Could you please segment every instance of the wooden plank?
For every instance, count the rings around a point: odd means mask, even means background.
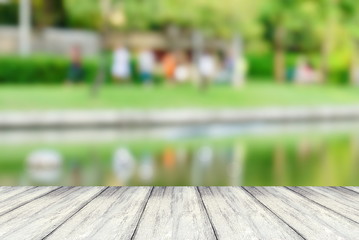
[[[301,239],[303,238],[299,235],[284,222],[263,206],[243,189],[236,187],[200,187],[199,190],[201,194],[202,198],[219,239]]]
[[[134,239],[215,239],[215,235],[199,195],[197,189],[193,187],[156,187],[153,192],[144,212],[135,235]]]
[[[359,193],[359,187],[343,187],[345,188],[355,192]]]
[[[359,194],[354,193],[344,189],[343,190],[334,188],[326,187],[290,187],[290,189],[307,198],[321,205],[358,223],[359,223]]]
[[[22,192],[26,191],[32,188],[36,188],[34,187],[0,187],[0,202],[8,198],[18,194]]]
[[[63,187],[48,194],[14,210],[0,217],[0,239],[25,239],[40,239],[44,237],[59,226],[105,189],[101,187]]]
[[[0,203],[0,216],[1,216],[9,212],[34,200],[49,193],[49,192],[53,191],[59,187],[34,187],[32,188],[21,188],[17,189],[21,192],[14,194],[14,192],[2,195],[3,199]],[[18,192],[16,188],[15,187],[15,192]],[[26,189],[24,192],[19,190],[23,190]]]
[[[245,189],[277,215],[303,236],[307,239],[358,239],[359,233],[359,225],[352,221],[325,208],[320,206],[288,189],[280,187],[272,187],[268,188],[262,187],[246,187]]]
[[[152,187],[120,187],[113,187],[109,188],[83,208],[78,213],[47,237],[47,239],[73,239],[74,237],[77,239],[130,239],[135,230],[138,222],[150,195]]]

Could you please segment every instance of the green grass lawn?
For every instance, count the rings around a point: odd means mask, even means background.
[[[310,86],[276,85],[273,83],[251,83],[240,89],[234,89],[229,86],[213,86],[206,92],[201,92],[193,86],[179,86],[175,87],[165,86],[155,86],[151,88],[147,88],[142,86],[119,86],[109,85],[102,88],[100,93],[97,98],[92,98],[90,94],[90,87],[85,85],[81,86],[53,86],[25,85],[0,85],[0,110],[63,109],[140,109],[163,108],[179,108],[196,107],[211,108],[234,107],[257,107],[280,106],[304,106],[327,105],[350,105],[359,104],[359,88],[347,86]]]

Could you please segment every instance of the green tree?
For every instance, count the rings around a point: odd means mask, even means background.
[[[351,83],[354,83],[356,79],[355,73],[359,66],[359,27],[358,29],[359,23],[359,2],[355,0],[342,0],[339,4],[339,8],[341,15],[342,24],[347,31],[350,39],[351,56],[350,63],[351,61],[350,67],[351,69],[349,70],[351,78]]]
[[[270,38],[273,44],[274,54],[274,66],[275,78],[278,83],[283,83],[285,80],[285,73],[286,69],[285,62],[286,49],[289,37],[288,37],[291,31],[296,28],[298,23],[301,24],[298,20],[301,16],[299,9],[300,4],[303,4],[304,1],[298,0],[276,0],[274,1],[267,1],[263,6],[263,19],[269,24],[270,32]]]

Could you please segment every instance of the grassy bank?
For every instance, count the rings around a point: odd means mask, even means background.
[[[156,86],[149,88],[141,86],[107,86],[103,87],[98,97],[94,98],[90,96],[90,87],[86,85],[73,87],[56,85],[47,86],[31,85],[4,85],[0,86],[0,110],[65,109],[134,109],[169,108],[181,108],[196,107],[211,108],[234,107],[258,107],[281,106],[305,106],[328,105],[350,105],[359,104],[359,88],[347,86],[309,86],[277,85],[269,83],[251,83],[240,89],[234,89],[228,86],[214,86],[204,93],[201,92],[193,86],[179,86],[175,87],[167,86]]]

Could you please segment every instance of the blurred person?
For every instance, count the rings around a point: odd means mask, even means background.
[[[208,49],[205,53],[201,54],[198,60],[198,69],[200,77],[200,86],[201,90],[206,90],[213,79],[215,75],[216,67],[216,62],[214,57]]]
[[[230,83],[233,77],[235,68],[235,60],[231,52],[228,52],[224,57],[223,54],[221,58],[220,59],[220,64],[219,73],[215,81],[219,84],[225,84]]]
[[[73,46],[70,52],[70,64],[68,72],[67,82],[70,84],[78,84],[84,82],[85,72],[82,61],[82,57],[81,48],[78,46]]]
[[[175,77],[175,73],[176,65],[177,64],[175,55],[171,52],[167,52],[162,61],[162,63],[163,71],[167,81],[172,84]]]
[[[300,58],[297,63],[297,64],[294,75],[294,79],[297,84],[311,84],[320,82],[320,74],[316,71],[314,69],[311,64],[307,62],[304,58]]]
[[[155,68],[156,62],[155,57],[152,51],[148,49],[143,49],[139,54],[138,59],[138,63],[140,74],[140,76],[141,82],[147,85],[147,84],[151,84],[153,81],[153,76]]]
[[[219,77],[216,82],[223,83],[227,83],[231,84],[236,87],[238,87],[242,86],[245,82],[246,77],[248,68],[248,65],[246,60],[243,55],[235,54],[234,49],[230,49],[226,54],[224,58],[224,60],[222,60],[222,64]]]
[[[175,74],[174,72],[176,83],[182,83],[187,82],[189,78],[190,72],[188,64],[187,57],[184,52],[179,52],[177,55],[177,64],[175,68]]]
[[[112,70],[112,75],[115,81],[118,83],[128,82],[131,72],[131,65],[130,67],[131,61],[131,55],[127,48],[125,46],[119,45],[118,45],[114,52]]]
[[[237,58],[233,60],[235,65],[234,64],[234,69],[231,76],[232,76],[232,84],[237,87],[242,86],[245,82],[248,69],[248,64],[244,56],[238,56]]]

